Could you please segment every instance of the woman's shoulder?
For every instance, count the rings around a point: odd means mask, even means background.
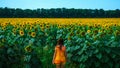
[[[56,45],[55,48],[60,48],[60,45]],[[67,47],[63,45],[62,48],[66,48]]]
[[[66,49],[66,46],[64,46],[62,47]]]
[[[63,45],[63,47],[67,47],[65,46]]]
[[[60,45],[56,45],[55,47],[60,47]],[[62,47],[67,47],[63,45],[62,45]]]
[[[61,47],[58,45],[54,46],[57,47]]]

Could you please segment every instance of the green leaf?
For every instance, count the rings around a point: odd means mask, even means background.
[[[111,47],[112,52],[120,56],[120,47]]]
[[[115,64],[115,68],[120,68],[120,64]]]
[[[96,48],[96,51],[95,49],[94,54],[98,53],[99,51],[100,50]]]
[[[85,68],[85,65],[81,63],[79,67],[80,68]]]
[[[104,63],[107,63],[109,60],[109,58],[106,54],[104,57]]]
[[[58,39],[62,37],[62,34],[57,34],[56,40],[57,39]]]
[[[4,37],[3,35],[0,35],[0,39]]]
[[[99,54],[96,54],[96,57],[100,60],[102,58],[102,54],[101,53],[97,53]]]
[[[80,62],[85,62],[88,58],[88,56],[83,54],[80,58],[79,61]]]
[[[78,55],[80,55],[86,50],[87,46],[85,44],[82,49],[78,52]]]
[[[77,50],[81,47],[77,45],[76,47],[75,45],[75,50]]]
[[[100,43],[101,42],[97,40],[92,44],[95,45],[99,45]]]
[[[11,54],[12,52],[12,48],[8,48],[7,53],[7,54]]]
[[[111,55],[113,59],[117,56],[115,54],[111,54]]]
[[[113,68],[113,63],[112,62],[108,62],[108,65],[111,67],[109,68]]]
[[[111,51],[111,49],[107,48],[106,48],[105,50],[109,55]]]
[[[95,62],[95,64],[96,68],[99,68],[100,64],[100,62]]]
[[[69,52],[67,55],[68,58],[71,58],[72,56],[71,52],[70,54]]]

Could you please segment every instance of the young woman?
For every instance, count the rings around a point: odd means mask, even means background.
[[[59,39],[57,42],[57,44],[55,48],[54,56],[53,57],[53,62],[52,60],[53,64],[56,64],[56,68],[64,68],[66,62],[67,56],[66,51],[66,47],[62,44],[64,43],[63,39]]]

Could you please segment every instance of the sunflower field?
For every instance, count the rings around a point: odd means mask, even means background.
[[[120,68],[120,18],[68,18],[70,19],[64,18],[0,18],[0,68],[55,68],[55,65],[52,64],[52,61],[54,50],[56,43],[57,39],[62,38],[64,39],[64,45],[66,46],[67,50],[67,59],[66,68]]]

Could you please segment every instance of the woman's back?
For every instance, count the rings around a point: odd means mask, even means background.
[[[55,60],[58,61],[64,62],[65,60],[65,53],[66,47],[64,46],[63,45],[60,50],[60,46],[58,44],[55,48],[56,54]]]

